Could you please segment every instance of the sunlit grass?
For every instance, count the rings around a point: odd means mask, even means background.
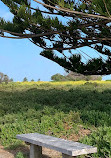
[[[35,81],[30,82],[32,81],[26,82],[18,82],[20,81],[16,82],[17,84],[26,85],[31,85],[38,84],[36,85],[44,84],[48,84],[46,83],[53,85],[70,85],[68,84],[73,85],[83,85],[88,82],[91,83],[104,84],[111,84],[111,81],[98,81],[94,80],[96,81],[89,80],[91,81],[86,81],[83,80],[79,81],[57,81],[53,82],[47,81],[41,81],[33,82]]]

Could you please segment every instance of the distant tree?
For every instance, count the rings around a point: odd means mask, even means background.
[[[9,81],[10,83],[12,79],[10,80],[7,74],[6,76],[4,73],[0,72],[0,83],[5,82],[7,85]]]
[[[13,78],[12,78],[8,81],[13,82]]]
[[[37,80],[40,81],[40,78]]]
[[[76,80],[74,81],[83,80],[87,80],[85,81],[94,80],[100,80],[98,81],[102,80],[102,76],[98,75],[89,75],[87,76],[77,73],[69,71],[71,72],[67,73],[69,74],[65,76],[66,80]]]
[[[25,77],[23,80],[23,82],[27,82],[29,80]]]
[[[85,80],[88,81],[92,80],[91,75],[90,77],[89,75],[85,77]]]
[[[91,75],[85,76],[85,75],[73,72],[69,71],[71,72],[65,71],[68,73],[64,76],[60,74],[56,74],[51,77],[51,80],[56,81],[73,81],[86,80],[86,81],[93,80],[102,80],[102,77],[99,75]]]
[[[70,71],[66,76],[65,75],[66,80],[78,81],[79,80],[85,80],[85,76],[81,74],[73,72]]]
[[[34,79],[32,79],[31,82],[34,82]]]
[[[62,75],[58,73],[56,74],[52,76],[51,75],[51,80],[56,81],[64,81],[65,79],[66,78]]]
[[[4,75],[1,71],[0,73],[0,83],[4,82],[3,81]]]
[[[8,85],[9,79],[10,78],[6,75],[4,75],[3,83],[4,81],[6,85],[7,83]]]
[[[101,81],[102,80],[102,76],[98,75],[92,75],[88,76],[85,76],[85,80],[87,81],[92,80],[96,80]]]
[[[7,74],[6,76],[4,73],[0,72],[0,83],[5,82],[7,85],[9,81],[10,82],[14,82],[13,81],[12,77],[10,80]]]

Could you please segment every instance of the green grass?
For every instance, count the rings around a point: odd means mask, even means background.
[[[9,83],[8,85],[2,84],[0,86],[0,141],[3,146],[11,149],[17,147],[23,143],[15,138],[17,134],[26,133],[36,132],[64,138],[70,139],[72,135],[78,136],[80,141],[86,144],[93,145],[98,147],[98,153],[93,156],[98,157],[106,158],[111,156],[111,95],[111,84],[105,84],[89,83],[89,82],[83,85],[60,85],[50,85],[49,83],[37,85],[38,84],[34,83],[32,85],[16,83]],[[80,134],[81,128],[84,130],[86,129],[90,131],[90,135],[84,137]],[[19,153],[19,158],[21,155],[23,154]]]

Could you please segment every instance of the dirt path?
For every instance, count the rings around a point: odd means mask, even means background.
[[[0,145],[0,158],[14,158],[14,155],[11,153],[5,150],[4,150],[3,146]]]
[[[24,147],[23,148],[19,148],[15,150],[12,150],[8,151],[3,148],[4,147],[0,145],[0,158],[15,158],[15,155],[20,151],[24,153],[27,157],[28,158],[29,158],[29,149]],[[43,158],[61,158],[61,154],[60,153],[53,150],[47,149],[48,148],[43,148]]]

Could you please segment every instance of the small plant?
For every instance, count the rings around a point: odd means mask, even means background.
[[[78,123],[82,122],[80,118],[80,116],[79,112],[76,112],[70,111],[68,115],[66,115],[68,116],[63,119],[67,122],[68,121],[69,122]]]
[[[15,158],[24,158],[23,153],[21,152],[19,152],[17,153]]]

